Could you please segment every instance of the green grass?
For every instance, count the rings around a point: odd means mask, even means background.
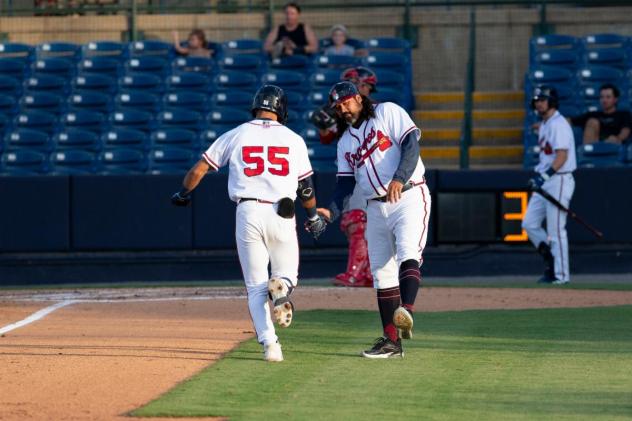
[[[358,311],[317,311],[297,312],[293,327],[279,332],[286,360],[282,363],[264,363],[261,348],[254,340],[247,341],[218,362],[151,403],[133,412],[133,416],[226,416],[233,420],[272,419],[312,420],[456,419],[504,420],[508,419],[605,420],[630,419],[632,412],[632,306],[603,308],[417,313],[414,340],[405,342],[405,359],[367,360],[358,356],[359,351],[367,347],[380,330],[376,312]]]

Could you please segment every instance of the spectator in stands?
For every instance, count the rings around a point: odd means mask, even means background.
[[[584,128],[583,140],[584,144],[588,144],[603,141],[611,143],[620,144],[628,139],[631,133],[632,123],[629,111],[617,110],[617,106],[620,93],[618,88],[612,84],[607,83],[600,87],[600,99],[601,111],[589,112],[569,119],[572,125],[576,126],[580,126]]]
[[[333,26],[330,31],[331,45],[325,49],[324,54],[327,55],[332,55],[353,56],[355,53],[355,48],[347,44],[346,45],[347,37],[347,30],[344,25],[339,24]]]
[[[284,56],[288,56],[301,54],[308,55],[318,51],[318,42],[314,32],[310,26],[299,21],[301,9],[296,3],[291,2],[284,5],[285,19],[285,23],[271,30],[266,39],[264,46],[265,51],[270,54],[273,58]]]
[[[193,29],[190,33],[187,40],[187,46],[185,47],[181,46],[177,30],[173,32],[174,46],[175,49],[179,54],[194,57],[201,57],[210,58],[214,52],[206,47],[208,47],[204,31],[200,29]]]

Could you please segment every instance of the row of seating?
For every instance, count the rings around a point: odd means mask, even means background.
[[[599,143],[578,145],[576,149],[577,167],[591,168],[598,167],[609,167],[632,166],[632,144],[619,145],[610,143],[600,142]],[[537,145],[531,145],[525,149],[524,166],[528,169],[532,169],[537,165],[539,158],[538,158],[541,148]]]
[[[555,34],[531,38],[529,52],[530,65],[551,65],[574,69],[580,66],[591,65],[604,65],[622,68],[632,68],[632,38],[616,34],[592,34],[580,38],[572,36]]]

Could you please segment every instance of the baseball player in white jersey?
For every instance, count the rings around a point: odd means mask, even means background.
[[[254,119],[241,125],[219,137],[208,149],[184,178],[182,190],[172,196],[174,205],[185,206],[191,201],[191,193],[209,170],[216,171],[225,165],[229,166],[228,192],[230,199],[237,203],[236,216],[236,243],[248,296],[248,304],[258,340],[264,346],[264,360],[269,361],[283,361],[283,356],[273,324],[268,303],[268,295],[273,300],[273,315],[281,327],[288,327],[292,320],[293,306],[288,297],[297,284],[299,252],[294,213],[294,201],[298,196],[308,215],[307,229],[317,238],[325,229],[325,222],[317,213],[312,178],[312,169],[305,144],[302,138],[283,125],[287,116],[287,99],[282,89],[272,85],[266,85],[259,89],[254,98],[251,109]],[[267,275],[270,262],[271,276]]]
[[[572,129],[568,122],[558,111],[558,96],[556,90],[550,87],[541,87],[535,89],[532,99],[532,106],[543,120],[539,128],[538,142],[540,147],[539,162],[535,169],[537,174],[529,181],[534,188],[541,188],[567,207],[573,195],[575,183],[572,173],[576,168],[575,144]],[[535,192],[530,199],[522,225],[531,241],[545,260],[545,272],[539,283],[565,284],[570,282],[569,267],[568,241],[566,227],[567,214]],[[546,218],[546,231],[541,225]]]
[[[401,338],[408,339],[412,337],[413,309],[420,282],[420,267],[427,236],[431,201],[424,177],[425,170],[419,154],[420,131],[405,111],[397,105],[388,102],[375,105],[366,97],[361,95],[353,83],[346,81],[335,84],[330,92],[330,102],[337,111],[337,119],[343,133],[338,143],[338,163],[337,182],[333,200],[328,209],[318,208],[319,213],[331,222],[339,216],[345,200],[353,191],[357,182],[367,202],[367,236],[370,265],[374,280],[384,336],[377,339],[372,348],[362,352],[363,357],[372,358],[404,357]]]

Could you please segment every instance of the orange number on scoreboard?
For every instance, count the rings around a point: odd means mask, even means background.
[[[520,213],[507,213],[503,214],[503,220],[518,220],[522,221],[525,215],[527,207],[528,199],[528,192],[503,192],[503,198],[508,199],[520,200]],[[520,234],[508,234],[504,236],[504,241],[509,242],[518,242],[527,241],[528,237],[526,232],[523,228]]]

